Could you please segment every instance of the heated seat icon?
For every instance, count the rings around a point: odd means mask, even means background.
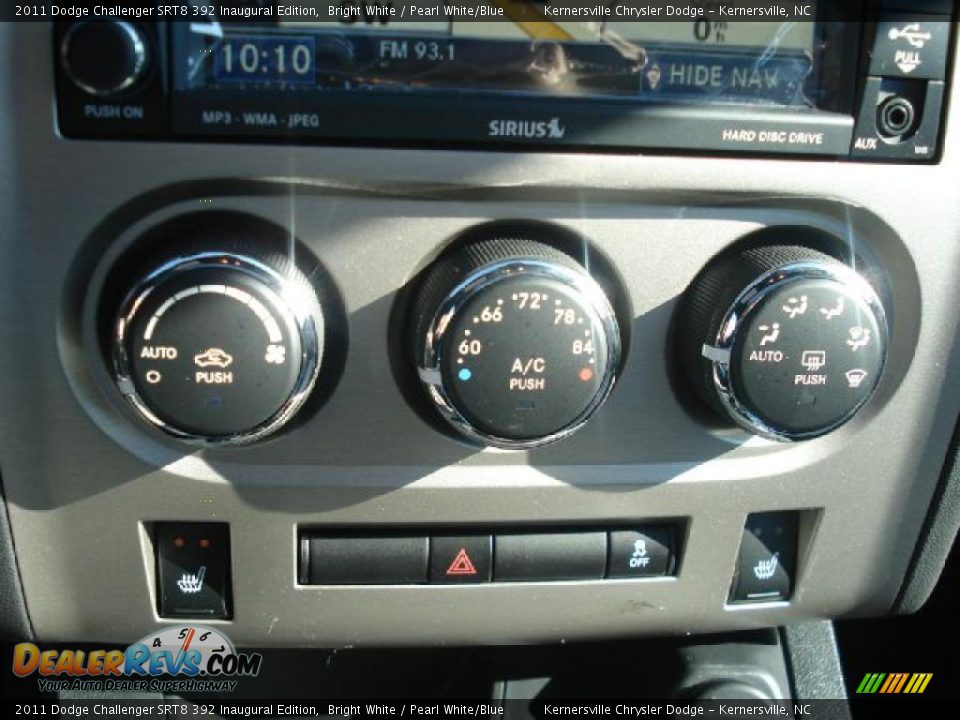
[[[201,566],[196,574],[185,572],[176,583],[181,592],[187,594],[195,594],[202,590],[207,568],[205,566]]]
[[[753,572],[758,580],[768,580],[775,575],[779,565],[779,552],[775,552],[768,560],[760,560],[753,568]]]

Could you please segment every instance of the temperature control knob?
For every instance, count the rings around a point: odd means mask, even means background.
[[[884,310],[876,292],[861,276],[836,259],[813,249],[789,246],[765,246],[728,255],[711,265],[695,280],[680,306],[677,329],[678,352],[687,380],[703,399],[746,429],[772,439],[788,441],[818,437],[847,422],[874,393],[885,363],[888,330]]]
[[[620,359],[620,333],[614,310],[600,286],[573,258],[545,244],[525,239],[495,239],[464,245],[440,259],[427,274],[414,309],[415,362],[430,399],[442,415],[457,431],[483,444],[510,449],[534,447],[565,437],[585,423],[604,401],[613,384]]]
[[[114,323],[113,356],[118,387],[145,419],[180,439],[205,445],[240,444],[260,439],[278,430],[302,405],[316,381],[323,350],[324,319],[314,291],[307,279],[284,257],[214,251],[176,257],[141,279],[128,295]]]

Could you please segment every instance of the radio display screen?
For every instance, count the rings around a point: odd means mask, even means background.
[[[828,39],[820,22],[740,21],[721,22],[693,19],[673,21],[577,21],[551,18],[542,3],[493,0],[480,4],[499,7],[505,18],[487,22],[443,16],[417,21],[359,17],[355,14],[322,21],[217,21],[176,25],[173,38],[175,87],[178,91],[257,90],[351,94],[391,93],[407,97],[421,95],[581,98],[634,103],[707,103],[822,108],[832,92],[819,63]],[[328,13],[329,0],[310,0]]]

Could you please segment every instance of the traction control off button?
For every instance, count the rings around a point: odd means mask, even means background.
[[[671,574],[673,562],[673,534],[670,528],[665,526],[656,526],[633,530],[622,530],[609,532],[609,557],[607,578],[627,578],[661,576]]]

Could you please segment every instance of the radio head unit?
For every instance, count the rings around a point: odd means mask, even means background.
[[[117,106],[138,102],[139,108],[100,109],[103,119],[68,64],[80,33],[75,25],[60,30],[60,121],[67,135],[142,133],[177,138],[258,138],[302,142],[481,144],[629,149],[655,148],[925,159],[935,155],[949,35],[949,16],[880,13],[869,22],[851,20],[849,3],[821,0],[794,7],[795,17],[766,20],[722,20],[718,10],[696,3],[701,14],[670,20],[684,6],[648,4],[664,12],[652,21],[629,20],[630,3],[592,7],[503,0],[436,6],[403,3],[407,21],[376,9],[388,6],[279,1],[238,19],[224,8],[202,22],[116,23],[153,57],[153,73],[108,99]],[[483,22],[465,12],[472,7],[496,14],[496,19]],[[880,107],[892,97],[898,98],[892,114]],[[152,116],[153,121],[125,120],[124,114]]]

